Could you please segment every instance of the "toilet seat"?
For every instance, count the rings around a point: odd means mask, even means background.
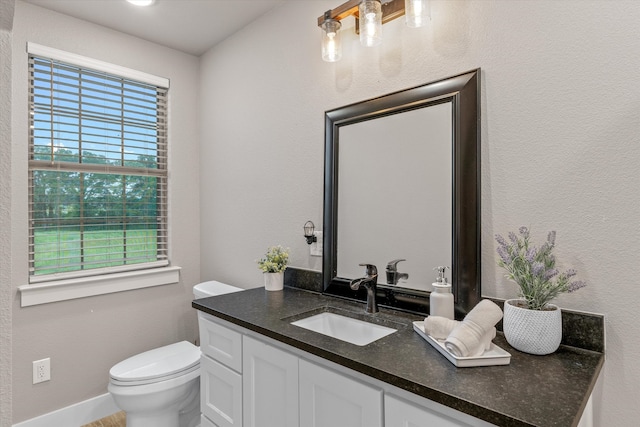
[[[117,364],[110,369],[110,382],[115,385],[124,386],[132,386],[156,383],[185,375],[198,370],[201,353],[199,348],[186,341],[182,341],[135,355]]]

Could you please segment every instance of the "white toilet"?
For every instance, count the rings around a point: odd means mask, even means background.
[[[127,427],[197,427],[200,421],[200,349],[186,340],[135,355],[111,367],[108,389],[118,407],[127,413]],[[195,299],[240,291],[242,289],[214,281],[197,284],[193,290]]]

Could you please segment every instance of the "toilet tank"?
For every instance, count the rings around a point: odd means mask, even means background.
[[[219,282],[215,281],[206,281],[198,284],[194,286],[193,290],[194,298],[196,299],[226,294],[236,292],[243,290],[243,289],[234,286]]]

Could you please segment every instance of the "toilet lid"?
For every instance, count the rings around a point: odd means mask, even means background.
[[[193,290],[194,296],[196,299],[227,294],[237,292],[243,290],[243,289],[230,285],[216,281],[206,281],[198,284],[194,286]]]
[[[200,357],[201,353],[199,348],[192,344],[186,341],[177,343],[154,349],[131,357],[113,366],[110,371],[110,378],[120,383],[138,383],[162,380],[168,377],[173,377],[177,374],[184,371],[189,371],[199,366]]]

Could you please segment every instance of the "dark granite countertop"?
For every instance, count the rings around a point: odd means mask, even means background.
[[[287,287],[282,292],[269,292],[260,287],[236,293],[194,300],[193,307],[242,327],[444,405],[500,426],[577,426],[604,361],[604,354],[562,345],[553,355],[534,357],[511,348],[501,333],[493,342],[512,354],[510,365],[467,368],[457,368],[413,330],[412,322],[424,318],[398,311],[382,309],[375,315],[366,315],[370,321],[385,323],[390,321],[404,325],[395,333],[362,347],[319,334],[290,324],[298,315],[324,307],[364,314],[364,304]]]

